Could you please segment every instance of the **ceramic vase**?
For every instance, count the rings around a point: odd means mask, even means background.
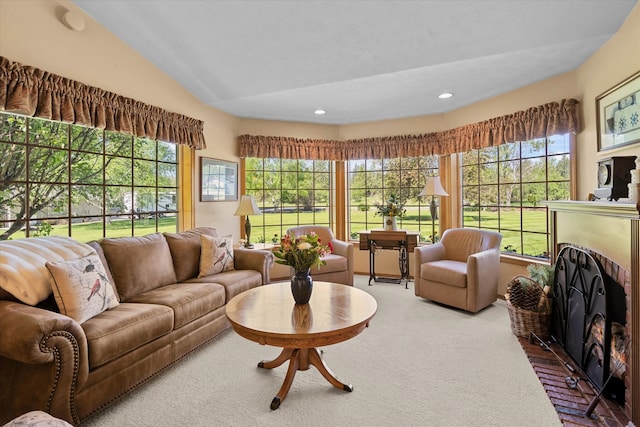
[[[312,293],[313,285],[313,281],[310,275],[310,269],[306,269],[308,270],[296,271],[291,280],[291,288],[292,294],[296,304],[307,304],[310,299]]]
[[[385,216],[384,219],[384,230],[387,231],[397,231],[397,227],[396,216]]]

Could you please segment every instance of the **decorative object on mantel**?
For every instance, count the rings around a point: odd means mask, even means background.
[[[635,161],[635,169],[630,170],[631,179],[631,183],[628,184],[629,194],[629,198],[631,202],[639,203],[640,199],[640,158],[637,157]]]
[[[327,263],[321,258],[333,251],[330,242],[325,245],[316,233],[312,232],[306,235],[301,235],[296,237],[290,234],[285,234],[281,241],[280,245],[273,253],[276,259],[276,263],[284,265],[288,265],[294,269],[294,274],[291,278],[291,289],[294,300],[296,304],[307,304],[311,297],[313,286],[313,282],[310,272],[311,267],[316,266],[319,268]]]
[[[246,248],[253,248],[253,244],[250,243],[251,224],[249,217],[251,215],[261,215],[262,213],[258,207],[255,200],[253,196],[249,195],[243,195],[241,199],[237,209],[234,215],[237,216],[246,216],[245,225],[246,242],[244,246]]]
[[[395,194],[391,194],[384,205],[376,203],[375,205],[377,209],[376,215],[382,216],[383,218],[385,231],[398,231],[396,218],[401,218],[406,213],[406,209],[404,207],[404,202],[399,199]]]
[[[597,199],[602,199],[613,200],[626,199],[628,196],[628,185],[631,181],[631,176],[630,172],[634,167],[634,163],[636,160],[636,156],[617,156],[599,160],[598,165],[597,177],[598,181],[598,188],[593,191]]]
[[[431,195],[432,197],[430,205],[430,213],[432,220],[432,233],[430,239],[432,243],[437,243],[437,238],[436,240],[437,235],[435,231],[435,220],[437,216],[437,207],[435,201],[435,196],[449,196],[447,192],[443,188],[440,181],[439,176],[427,176],[425,186],[419,195],[420,196],[424,196]]]

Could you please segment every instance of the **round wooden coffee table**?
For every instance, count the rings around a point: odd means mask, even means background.
[[[258,362],[258,367],[268,369],[276,368],[289,359],[289,366],[283,384],[271,403],[271,409],[277,409],[286,397],[297,371],[309,369],[310,365],[315,366],[328,382],[335,387],[351,393],[354,387],[338,380],[324,362],[316,347],[329,345],[345,341],[357,335],[365,329],[376,312],[377,304],[374,298],[366,292],[350,286],[325,282],[314,282],[312,295],[308,304],[300,305],[295,304],[291,293],[290,282],[265,285],[248,290],[232,298],[226,306],[226,314],[234,330],[243,337],[263,345],[282,347],[282,352],[274,360]]]

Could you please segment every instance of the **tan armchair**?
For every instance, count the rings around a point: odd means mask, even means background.
[[[330,242],[333,247],[333,253],[326,255],[323,259],[327,263],[319,268],[313,266],[310,273],[314,280],[338,283],[353,286],[354,264],[353,246],[350,243],[336,239],[333,232],[329,227],[310,225],[308,226],[301,226],[288,229],[287,232],[296,236],[308,234],[314,232],[318,235],[322,242],[326,243]]]
[[[417,247],[414,251],[415,263],[414,271],[415,295],[440,303],[475,313],[496,301],[500,260],[500,247],[502,235],[496,232],[482,230],[462,228],[458,229],[449,229],[444,232],[441,241],[433,245]]]

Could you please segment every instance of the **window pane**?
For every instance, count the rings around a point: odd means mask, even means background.
[[[69,181],[68,170],[68,151],[46,148],[32,148],[29,153],[29,180],[33,182],[56,182],[60,183]]]
[[[105,132],[106,141],[105,142],[105,152],[108,154],[128,157],[132,157],[132,136],[119,133],[115,132]]]
[[[64,216],[68,216],[68,204],[69,196],[67,185],[43,184],[35,184],[30,186],[29,198],[30,213],[33,218],[48,218]]]
[[[0,113],[0,141],[9,142],[26,142],[26,118],[19,116],[14,116]]]
[[[177,145],[173,143],[164,142],[162,141],[158,141],[158,160],[166,162],[177,163]]]
[[[156,161],[134,160],[134,184],[137,186],[156,186],[157,182],[156,177]]]
[[[81,151],[87,151],[97,153],[103,153],[104,141],[102,140],[103,132],[98,129],[91,128],[75,125],[71,126],[71,146],[72,150]]]
[[[156,160],[156,141],[151,139],[145,138],[134,138],[133,145],[133,157],[138,158],[152,160]]]
[[[0,177],[0,181],[5,180],[8,182],[25,181],[26,166],[25,161],[27,154],[27,146],[20,144],[4,143],[0,142],[0,157],[1,155],[3,165],[1,169],[2,173]]]
[[[112,157],[107,159],[108,162],[105,173],[106,177],[106,182],[113,185],[133,185],[132,176],[132,159],[128,158],[122,158]]]
[[[79,184],[103,184],[103,168],[102,166],[104,158],[101,154],[94,154],[75,152],[71,152],[72,157],[71,162],[73,166],[71,169],[71,182]]]
[[[178,177],[178,169],[176,164],[166,163],[158,163],[158,185],[161,186],[177,187],[178,183],[177,179]]]
[[[494,184],[498,182],[498,163],[485,163],[480,166],[480,170],[481,184]]]
[[[103,215],[102,203],[103,203],[103,186],[75,185],[72,188],[71,199],[72,203],[71,216],[76,217],[98,217]]]
[[[30,143],[39,146],[54,147],[65,148],[68,144],[68,134],[67,132],[69,125],[57,122],[37,119],[29,119],[30,139]]]

